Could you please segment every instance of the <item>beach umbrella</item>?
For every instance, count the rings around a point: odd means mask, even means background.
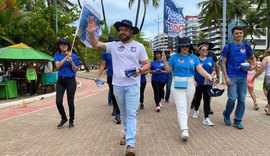
[[[10,46],[4,48],[0,48],[0,61],[1,59],[4,60],[46,60],[53,61],[54,59],[54,58],[45,53],[42,52],[34,49],[23,43],[19,43],[21,44],[18,44]]]

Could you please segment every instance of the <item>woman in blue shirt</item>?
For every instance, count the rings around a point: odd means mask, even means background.
[[[184,37],[179,39],[178,49],[178,53],[172,55],[168,62],[167,61],[165,56],[163,56],[164,64],[164,66],[167,72],[173,71],[174,77],[173,85],[171,86],[174,86],[172,90],[177,110],[177,113],[179,125],[182,132],[181,134],[182,140],[187,141],[189,137],[188,129],[188,114],[189,116],[191,102],[193,98],[195,91],[194,79],[193,77],[196,69],[201,75],[212,81],[212,76],[205,71],[202,67],[197,56],[194,55],[189,53],[189,50],[193,48],[190,39],[186,37]]]
[[[63,99],[64,93],[66,90],[67,94],[67,98],[69,109],[69,128],[75,127],[74,126],[74,113],[75,115],[74,99],[76,88],[76,81],[75,77],[78,70],[79,61],[78,56],[70,51],[71,47],[70,42],[65,39],[59,39],[57,46],[58,52],[54,56],[55,65],[58,70],[58,79],[56,87],[56,104],[59,112],[61,116],[61,121],[58,125],[57,127],[59,128],[63,128],[65,123],[67,122],[67,118],[63,105]]]
[[[205,79],[198,71],[195,71],[195,75],[194,77],[197,84],[195,94],[195,109],[192,117],[196,120],[199,116],[199,108],[202,97],[203,94],[204,106],[204,115],[205,117],[203,121],[203,124],[210,126],[212,126],[214,125],[209,118],[210,106],[210,96],[207,92],[207,90],[212,88],[212,84],[207,84],[207,80],[206,82]],[[198,47],[199,55],[199,60],[204,70],[208,72],[210,74],[212,74],[213,71],[215,71],[215,64],[212,58],[211,57],[207,57],[208,53],[208,45],[204,44]]]
[[[164,97],[164,92],[163,90],[167,79],[166,78],[167,71],[165,71],[164,66],[164,62],[161,58],[162,54],[162,52],[160,49],[156,49],[155,51],[154,49],[154,59],[151,64],[150,69],[150,74],[152,74],[152,77],[151,82],[154,93],[154,98],[156,106],[156,112],[160,112],[161,106],[161,98]]]

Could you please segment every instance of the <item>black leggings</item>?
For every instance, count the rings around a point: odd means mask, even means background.
[[[70,117],[69,122],[73,122],[74,120],[75,109],[74,104],[74,99],[76,88],[76,79],[73,77],[58,77],[58,79],[56,89],[56,104],[59,112],[61,116],[62,120],[66,120],[67,118],[63,105],[63,98],[65,90],[66,90],[67,94],[67,98],[69,109],[69,115]]]
[[[203,94],[204,106],[204,112],[205,118],[208,118],[210,109],[210,97],[208,93],[207,94],[207,89],[210,89],[211,87],[204,85],[199,85],[196,87],[195,98],[195,103],[194,101],[195,107],[195,111],[198,111],[202,97]]]
[[[147,82],[141,82],[140,86],[141,84],[140,89],[140,103],[143,104],[144,102],[144,93]]]
[[[110,92],[110,93],[112,100],[113,108],[116,113],[116,114],[120,114],[120,109],[119,108],[116,100],[113,92],[112,77],[107,77],[107,82],[109,86]]]
[[[156,107],[160,105],[159,104],[161,100],[161,99],[164,95],[164,89],[163,91],[165,84],[165,82],[152,81],[151,84],[152,82],[152,87],[154,91],[154,98],[156,105]]]

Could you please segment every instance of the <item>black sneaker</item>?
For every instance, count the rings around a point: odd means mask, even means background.
[[[73,128],[74,126],[74,122],[69,122],[69,128]]]
[[[215,113],[210,109],[209,114],[212,115]]]
[[[116,124],[121,124],[121,121],[120,114],[118,114],[115,116],[115,120]]]
[[[144,108],[144,104],[142,102],[140,105],[140,109],[143,110]]]
[[[67,119],[62,119],[60,123],[59,123],[57,127],[60,129],[64,127],[64,125],[67,121]]]

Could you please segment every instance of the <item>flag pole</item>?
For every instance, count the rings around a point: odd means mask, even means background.
[[[71,48],[71,53],[72,51],[74,46],[75,40],[77,35],[75,33],[74,37]]]

